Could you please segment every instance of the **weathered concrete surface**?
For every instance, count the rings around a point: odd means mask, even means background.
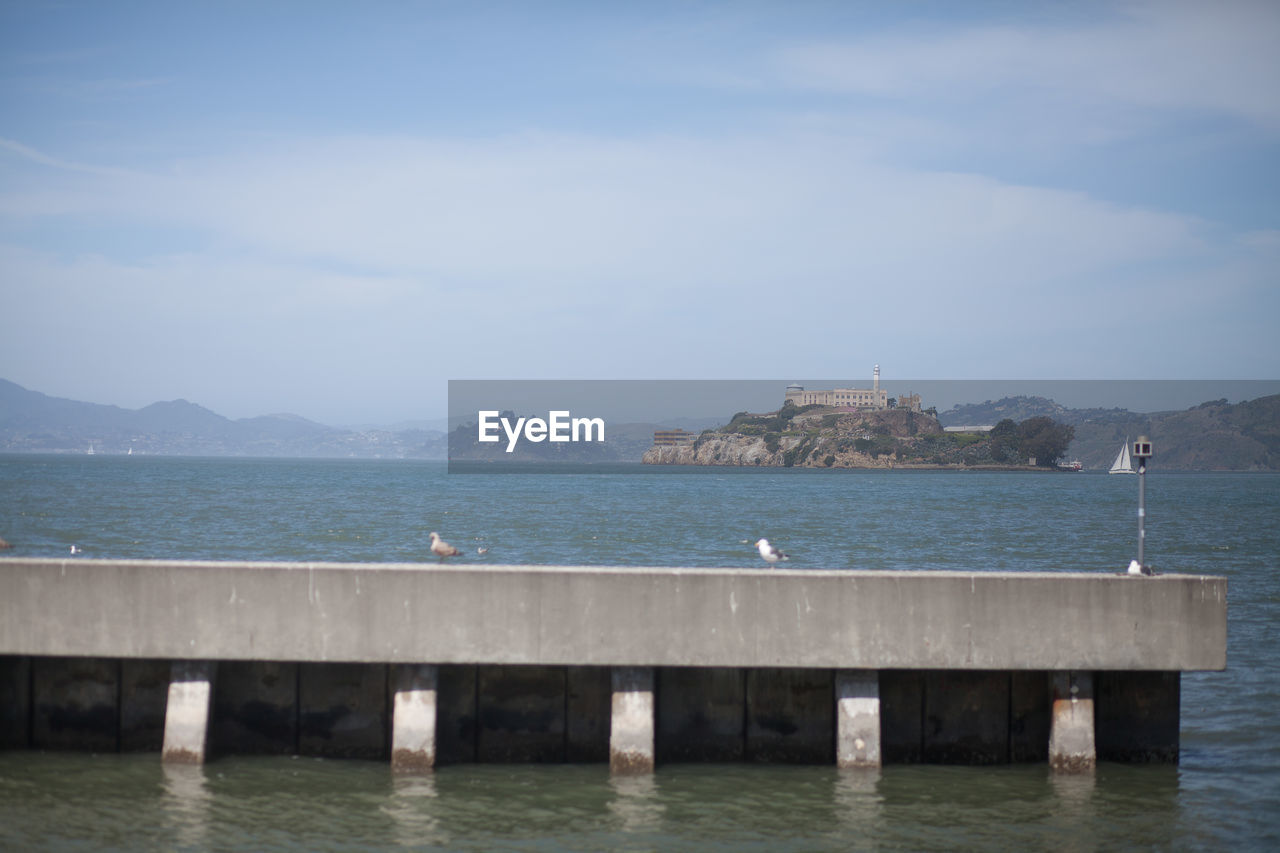
[[[567,667],[566,679],[567,689],[566,705],[568,714],[566,738],[566,761],[577,763],[609,761],[610,752],[610,725],[612,698],[611,667]]]
[[[436,727],[436,765],[476,762],[477,758],[477,746],[479,726],[477,689],[477,665],[443,665],[438,668],[437,718]]]
[[[722,762],[743,760],[745,748],[745,679],[742,670],[724,668],[661,668],[658,672],[657,709],[657,761],[662,762]]]
[[[1058,672],[1052,674],[1052,712],[1049,745],[1049,763],[1052,770],[1060,772],[1086,772],[1096,768],[1095,714],[1093,676],[1088,672]]]
[[[747,670],[746,675],[746,756],[748,760],[772,763],[828,764],[832,762],[835,703],[833,696],[833,672],[825,669],[791,669],[766,668]]]
[[[649,674],[650,682],[617,682],[642,698],[631,746],[619,750],[653,755],[649,762],[750,760],[848,764],[847,752],[871,759],[878,729],[882,762],[990,763],[1049,760],[1052,701],[1088,696],[1060,678],[1056,698],[1051,674],[1041,671],[889,670],[850,674],[816,669],[513,667],[458,665],[305,664],[237,661],[220,663],[210,712],[209,677],[194,661],[172,661],[180,697],[156,698],[154,660],[0,657],[0,714],[12,727],[1,731],[0,747],[105,751],[167,749],[175,743],[196,761],[206,736],[210,752],[321,755],[377,755],[435,750],[436,762],[515,761],[610,761],[610,736],[624,731],[613,715],[614,673],[632,669]],[[1104,671],[1076,673],[1077,687],[1093,676],[1097,761],[1178,761],[1180,673]],[[399,708],[403,692],[430,688],[431,678],[402,676],[436,672],[434,711],[395,736],[383,727],[411,721]],[[1059,728],[1052,737],[1056,757],[1088,753],[1067,742],[1068,728]],[[195,733],[164,738],[153,733],[167,700],[167,722]],[[860,709],[879,693],[878,727]],[[1087,725],[1091,713],[1081,709],[1079,721]]]
[[[166,722],[166,708],[170,685],[171,666],[169,661],[148,659],[126,659],[121,661],[120,694],[120,751],[125,752],[152,752],[162,748]]]
[[[427,664],[394,666],[391,759],[392,771],[398,773],[417,773],[431,770],[435,767],[437,731],[438,667]]]
[[[876,768],[882,765],[879,672],[872,670],[842,670],[835,673],[836,721],[836,765],[841,768]]]
[[[566,667],[482,665],[478,669],[479,726],[476,760],[485,763],[564,762],[567,721],[566,712]]]
[[[219,665],[214,691],[212,730],[210,734],[210,749],[213,753],[290,755],[298,753],[298,663],[267,661],[263,662],[223,661]]]
[[[924,721],[924,685],[926,673],[918,670],[882,670],[879,675],[879,686],[881,705],[881,747],[882,763],[908,764],[923,762]]]
[[[1216,577],[1173,575],[1134,577],[1106,574],[806,571],[708,569],[241,563],[0,558],[0,654],[185,659],[501,664],[1016,670],[1222,670],[1226,663],[1226,579]]]
[[[386,664],[333,664],[301,663],[299,671],[299,719],[298,748],[301,755],[337,758],[377,759],[386,757],[389,723],[387,709],[388,674]]]
[[[176,661],[171,664],[167,686],[167,697],[163,731],[162,760],[169,763],[190,764],[203,764],[206,758],[216,663],[201,661]]]
[[[22,749],[30,746],[31,728],[31,657],[0,656],[0,749]]]
[[[1049,673],[1038,671],[1010,671],[1009,759],[1013,763],[1047,761],[1051,711],[1051,682]]]
[[[1180,672],[1099,672],[1094,674],[1096,734],[1098,759],[1103,761],[1175,763],[1179,760],[1180,738]]]
[[[1009,762],[1009,677],[1007,672],[980,672],[957,670],[931,672],[925,681],[924,698],[924,732],[923,759],[926,763],[997,764]]]
[[[610,771],[616,774],[652,773],[655,765],[655,671],[647,667],[616,667],[611,672],[611,698],[609,756]]]
[[[32,659],[32,690],[33,714],[31,745],[38,749],[116,752],[119,748],[119,686],[120,662],[116,660],[77,657]]]

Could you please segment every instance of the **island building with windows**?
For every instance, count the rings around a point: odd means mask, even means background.
[[[654,445],[659,446],[679,446],[693,443],[698,434],[681,429],[672,429],[670,430],[662,430],[654,432]]]
[[[870,389],[848,388],[839,388],[823,390],[809,390],[798,384],[788,385],[785,390],[784,402],[790,402],[797,406],[817,405],[854,411],[859,410],[869,410],[876,411],[889,409],[889,397],[887,391],[880,386],[880,368],[878,364],[874,367],[872,387]],[[906,408],[912,411],[921,411],[920,394],[906,394],[895,397],[896,408]]]

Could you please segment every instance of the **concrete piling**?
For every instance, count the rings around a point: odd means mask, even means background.
[[[654,669],[647,667],[614,667],[611,672],[612,699],[610,717],[609,761],[611,773],[630,774],[653,772],[655,764],[655,700],[654,696],[655,678]]]
[[[427,664],[403,664],[393,667],[393,690],[391,765],[394,773],[413,773],[433,770],[436,761],[437,703],[439,680],[438,667]]]
[[[879,673],[873,670],[840,670],[835,673],[836,721],[836,763],[839,768],[876,768],[882,766]]]
[[[1093,675],[1089,672],[1059,671],[1052,674],[1052,708],[1049,741],[1049,761],[1051,769],[1058,772],[1086,772],[1094,769],[1097,761]]]
[[[207,661],[175,661],[171,663],[164,720],[162,762],[179,764],[203,764],[206,758],[213,691],[213,682],[217,664]]]

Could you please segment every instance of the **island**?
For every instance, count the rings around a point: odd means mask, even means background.
[[[1045,416],[1031,417],[1019,423],[1007,418],[992,426],[961,430],[944,429],[934,410],[921,410],[917,399],[905,407],[877,401],[867,406],[843,406],[814,403],[797,406],[792,392],[777,411],[760,414],[737,412],[726,425],[696,434],[665,430],[641,459],[646,464],[853,468],[982,468],[1056,470],[1074,435],[1074,428]]]

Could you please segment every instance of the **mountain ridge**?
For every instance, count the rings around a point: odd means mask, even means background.
[[[1018,421],[1037,416],[1047,416],[1074,427],[1074,439],[1067,452],[1070,458],[1077,459],[1087,468],[1108,468],[1124,443],[1145,434],[1152,439],[1156,454],[1151,465],[1172,470],[1221,470],[1266,471],[1280,470],[1280,395],[1271,395],[1232,404],[1223,399],[1207,401],[1185,410],[1143,413],[1116,408],[1068,409],[1045,397],[1018,396],[957,406],[938,415],[945,427],[993,425],[1006,418]]]
[[[288,412],[232,420],[187,399],[158,401],[137,409],[52,397],[0,378],[0,452],[86,452],[91,446],[95,453],[122,454],[131,452],[160,455],[290,456],[445,459],[444,432],[412,429],[399,430],[374,428],[355,430],[327,426]]]
[[[181,455],[447,459],[448,435],[442,430],[425,429],[407,424],[396,427],[331,427],[291,413],[277,413],[233,420],[186,399],[159,401],[137,409],[53,397],[0,378],[0,452],[85,453],[91,446],[95,453]],[[1207,401],[1185,410],[1141,414],[1120,408],[1067,408],[1046,397],[1014,396],[955,406],[937,416],[943,426],[993,426],[1005,418],[1018,422],[1043,415],[1073,427],[1076,435],[1066,454],[1091,469],[1107,468],[1123,443],[1143,434],[1150,436],[1157,452],[1152,465],[1171,470],[1280,470],[1280,394],[1230,404],[1224,399]],[[640,424],[623,424],[619,450],[638,461],[645,442]]]

